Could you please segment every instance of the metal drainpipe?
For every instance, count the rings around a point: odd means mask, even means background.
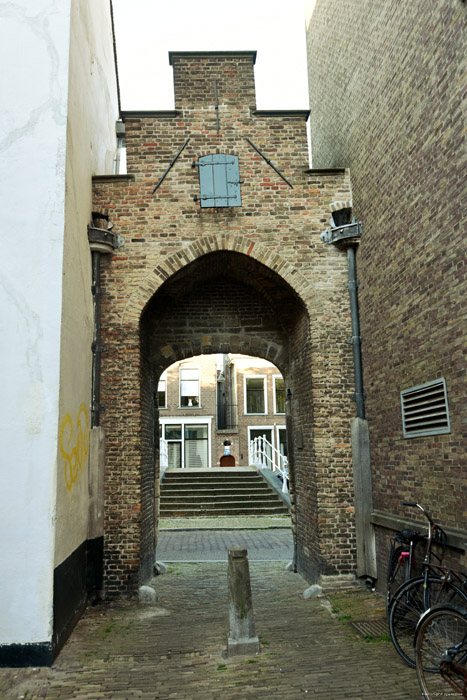
[[[351,341],[353,348],[354,369],[355,381],[355,397],[357,412],[357,417],[365,419],[365,409],[363,387],[363,381],[361,351],[361,341],[359,319],[358,298],[357,291],[358,283],[356,277],[355,249],[352,245],[347,248],[348,270],[348,286],[350,298],[352,333]]]
[[[88,228],[88,236],[92,257],[92,290],[94,302],[94,336],[92,346],[93,357],[92,362],[91,412],[91,427],[98,427],[100,423],[100,412],[105,408],[100,402],[101,366],[101,353],[107,349],[101,342],[101,299],[102,295],[101,284],[101,255],[112,254],[114,250],[124,246],[124,239],[120,236],[111,232],[112,223],[109,228],[96,227],[95,222],[109,226],[108,215],[93,211],[93,223]]]
[[[92,369],[92,395],[91,418],[91,427],[95,427],[99,426],[100,418],[100,390],[101,356],[102,351],[101,340],[101,298],[100,275],[100,259],[101,253],[98,251],[92,251],[92,290],[94,301],[94,337],[92,347],[93,356]]]

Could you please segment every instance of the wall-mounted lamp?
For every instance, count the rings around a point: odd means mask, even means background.
[[[363,231],[363,223],[354,221],[356,217],[352,218],[352,202],[335,202],[330,205],[332,214],[330,221],[331,228],[321,233],[320,239],[327,244],[336,244],[340,242],[344,242],[350,239],[360,238]]]
[[[338,227],[345,226],[351,223],[352,215],[352,209],[350,206],[334,211],[331,218],[331,225],[333,229]]]

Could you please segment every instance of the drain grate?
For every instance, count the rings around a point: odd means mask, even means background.
[[[357,633],[363,636],[380,637],[384,635],[388,635],[389,631],[387,621],[384,619],[376,619],[372,620],[364,620],[351,622],[350,625]]]

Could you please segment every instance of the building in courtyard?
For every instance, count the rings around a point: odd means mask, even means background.
[[[278,463],[281,455],[286,457],[287,451],[285,420],[285,390],[284,379],[276,367],[269,361],[240,355],[223,354],[197,356],[172,364],[161,376],[157,390],[159,417],[160,456],[161,468],[206,469],[214,467],[245,467],[252,464],[250,442],[259,437],[267,439],[271,466]]]

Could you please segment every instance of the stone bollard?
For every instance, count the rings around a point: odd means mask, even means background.
[[[229,600],[229,615],[230,629],[227,642],[227,656],[234,655],[257,653],[260,651],[259,639],[255,634],[249,568],[246,548],[239,546],[235,546],[228,549],[228,578]]]

